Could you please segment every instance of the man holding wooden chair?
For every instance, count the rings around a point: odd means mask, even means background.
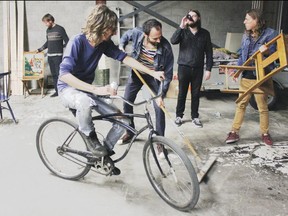
[[[270,28],[266,28],[264,20],[260,11],[256,9],[252,9],[247,11],[244,23],[246,31],[242,39],[240,56],[238,61],[238,65],[242,65],[247,60],[256,52],[259,51],[265,55],[269,56],[271,53],[275,52],[276,48],[275,43],[268,48],[265,44],[277,36],[277,32]],[[239,93],[241,100],[238,102],[232,127],[231,131],[229,132],[225,142],[229,144],[237,142],[239,139],[239,132],[244,119],[244,115],[251,96],[254,92],[245,93],[245,91],[249,90],[257,81],[258,79],[257,71],[253,70],[244,70],[241,77],[240,86],[240,90],[244,91],[244,93]],[[267,102],[267,92],[266,90],[261,94],[255,94],[255,97],[259,111],[260,123],[261,139],[263,143],[269,146],[273,145],[272,139],[269,133],[269,112]],[[265,71],[266,73],[271,71],[274,67],[270,65],[266,68],[270,71]],[[273,85],[269,85],[267,91],[273,91]],[[230,76],[234,75],[234,72],[230,72]],[[254,64],[252,65],[245,65],[248,66],[255,66]],[[267,84],[267,80],[265,84]]]

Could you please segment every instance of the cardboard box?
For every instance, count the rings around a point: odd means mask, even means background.
[[[178,79],[176,75],[174,75],[172,81],[170,83],[169,88],[166,95],[167,98],[172,98],[177,99],[178,97],[179,87],[179,83]],[[190,90],[191,92],[190,84],[188,90],[187,94],[187,98],[185,99],[190,100],[191,100],[191,95]]]

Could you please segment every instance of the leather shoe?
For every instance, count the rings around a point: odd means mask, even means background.
[[[121,170],[119,168],[115,167],[114,168],[112,171],[111,175],[120,175],[121,174]]]
[[[58,93],[56,92],[49,97],[57,97],[58,95]]]
[[[101,144],[98,139],[96,134],[95,131],[91,131],[93,132],[90,132],[89,136],[85,136],[86,138],[87,148],[88,146],[89,151],[91,151],[95,156],[102,157],[108,154],[108,152],[105,146],[101,145]]]
[[[125,144],[130,142],[133,137],[131,134],[127,133],[123,136],[122,141],[122,143]]]

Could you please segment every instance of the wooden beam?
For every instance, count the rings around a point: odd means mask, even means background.
[[[168,24],[169,25],[174,27],[176,28],[180,27],[178,26],[180,25],[171,20],[163,16],[158,13],[151,10],[145,6],[142,5],[134,1],[124,1],[127,3],[142,10],[147,13]]]
[[[20,95],[24,94],[23,93],[23,82],[21,81],[23,74],[24,62],[23,58],[24,48],[24,17],[25,19],[24,13],[25,1],[17,1],[17,33],[18,31],[17,40],[17,56],[18,54],[17,63],[17,79],[16,83],[17,87],[15,94]]]
[[[98,5],[102,4],[106,5],[106,0],[96,0],[96,5]]]
[[[10,59],[10,30],[9,32],[10,24],[10,18],[9,20],[10,14],[10,6],[9,1],[4,1],[2,2],[3,8],[2,18],[3,22],[3,44],[4,64],[4,71],[6,72],[10,71],[11,68],[9,67],[11,66]]]
[[[120,17],[119,17],[118,21],[120,22],[129,17],[131,17],[141,12],[142,10],[143,12],[143,8],[141,9],[137,9],[133,12],[127,14]],[[145,8],[149,8],[160,3],[162,1],[155,1],[145,6]]]
[[[16,1],[9,1],[10,7],[10,18],[9,16],[10,22],[10,48],[11,68],[11,87],[12,93],[14,96],[16,92],[17,94],[17,16]]]

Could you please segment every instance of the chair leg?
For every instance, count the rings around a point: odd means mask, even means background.
[[[0,102],[0,114],[2,120],[3,118],[2,113],[2,109],[1,104]]]
[[[15,118],[14,114],[10,105],[8,101],[6,101],[8,107],[12,117],[15,123],[18,123]]]

